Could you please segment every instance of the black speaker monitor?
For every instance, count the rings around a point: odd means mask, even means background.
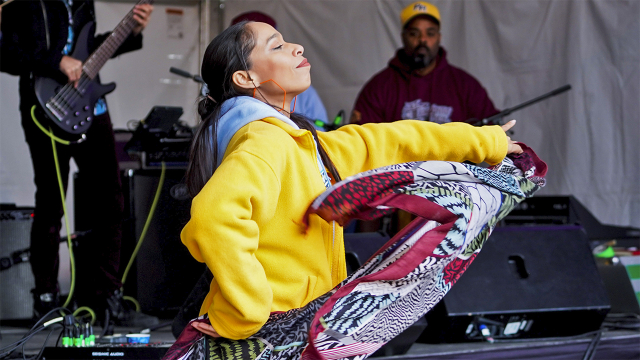
[[[161,316],[174,317],[204,270],[205,266],[194,259],[180,240],[180,232],[189,219],[191,202],[183,182],[185,170],[168,169],[153,216],[133,266],[126,280],[124,287],[125,294],[135,297],[139,303],[143,312]],[[153,170],[127,170],[122,174],[123,190],[125,197],[125,215],[120,266],[121,276],[141,235],[148,217],[160,179],[161,170]],[[96,220],[91,217],[91,203],[87,201],[89,197],[81,196],[83,192],[92,191],[79,172],[75,177],[76,204],[75,202],[76,229],[82,231],[90,230],[90,224]]]
[[[524,200],[502,220],[507,225],[534,225],[538,226],[547,225],[579,225],[585,229],[589,240],[596,241],[605,241],[616,239],[619,245],[630,247],[640,247],[640,228],[602,224],[584,205],[573,196],[536,196]]]
[[[196,261],[181,242],[180,233],[190,218],[191,201],[183,180],[185,170],[167,170],[163,186],[151,221],[136,260],[137,299],[143,311],[151,313],[177,312],[204,270],[204,265]],[[160,177],[160,170],[139,170],[129,172],[124,178],[130,192],[129,211],[133,214],[135,241],[139,240],[151,208]]]
[[[489,238],[478,256],[439,304],[426,315],[428,327],[420,337],[420,341],[430,343],[481,340],[487,336],[494,338],[526,338],[576,335],[599,329],[610,307],[608,297],[589,246],[587,235],[582,228],[575,226],[551,226],[547,227],[511,227],[497,228]]]
[[[347,271],[349,275],[361,266],[376,252],[391,239],[387,234],[380,232],[365,232],[363,233],[344,233],[345,255],[346,259]]]

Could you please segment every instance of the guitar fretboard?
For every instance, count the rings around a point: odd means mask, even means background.
[[[83,71],[90,79],[94,79],[107,60],[111,58],[137,25],[138,24],[133,17],[133,8],[114,29],[104,42],[97,48],[85,62],[83,66]],[[153,0],[141,0],[135,5],[144,4],[149,4],[153,3]]]

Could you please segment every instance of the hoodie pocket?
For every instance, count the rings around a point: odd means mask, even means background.
[[[302,307],[316,298],[314,296],[316,286],[319,279],[315,276],[309,276],[307,282],[306,295],[303,301],[300,305],[300,307]]]

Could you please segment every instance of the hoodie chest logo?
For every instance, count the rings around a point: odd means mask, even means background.
[[[423,101],[419,99],[405,103],[402,109],[401,116],[402,119],[408,119],[429,121],[441,124],[451,122],[451,115],[454,109],[450,106],[438,105]]]

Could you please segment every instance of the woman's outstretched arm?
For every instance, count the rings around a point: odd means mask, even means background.
[[[320,140],[340,172],[343,178],[363,171],[388,165],[412,161],[438,160],[459,162],[470,161],[477,163],[486,162],[492,164],[500,162],[506,155],[512,145],[503,128],[495,126],[474,127],[465,123],[456,122],[443,125],[429,122],[410,120],[404,120],[391,123],[356,125],[347,125],[335,131],[319,134]],[[504,127],[509,128],[514,124],[508,123]]]

